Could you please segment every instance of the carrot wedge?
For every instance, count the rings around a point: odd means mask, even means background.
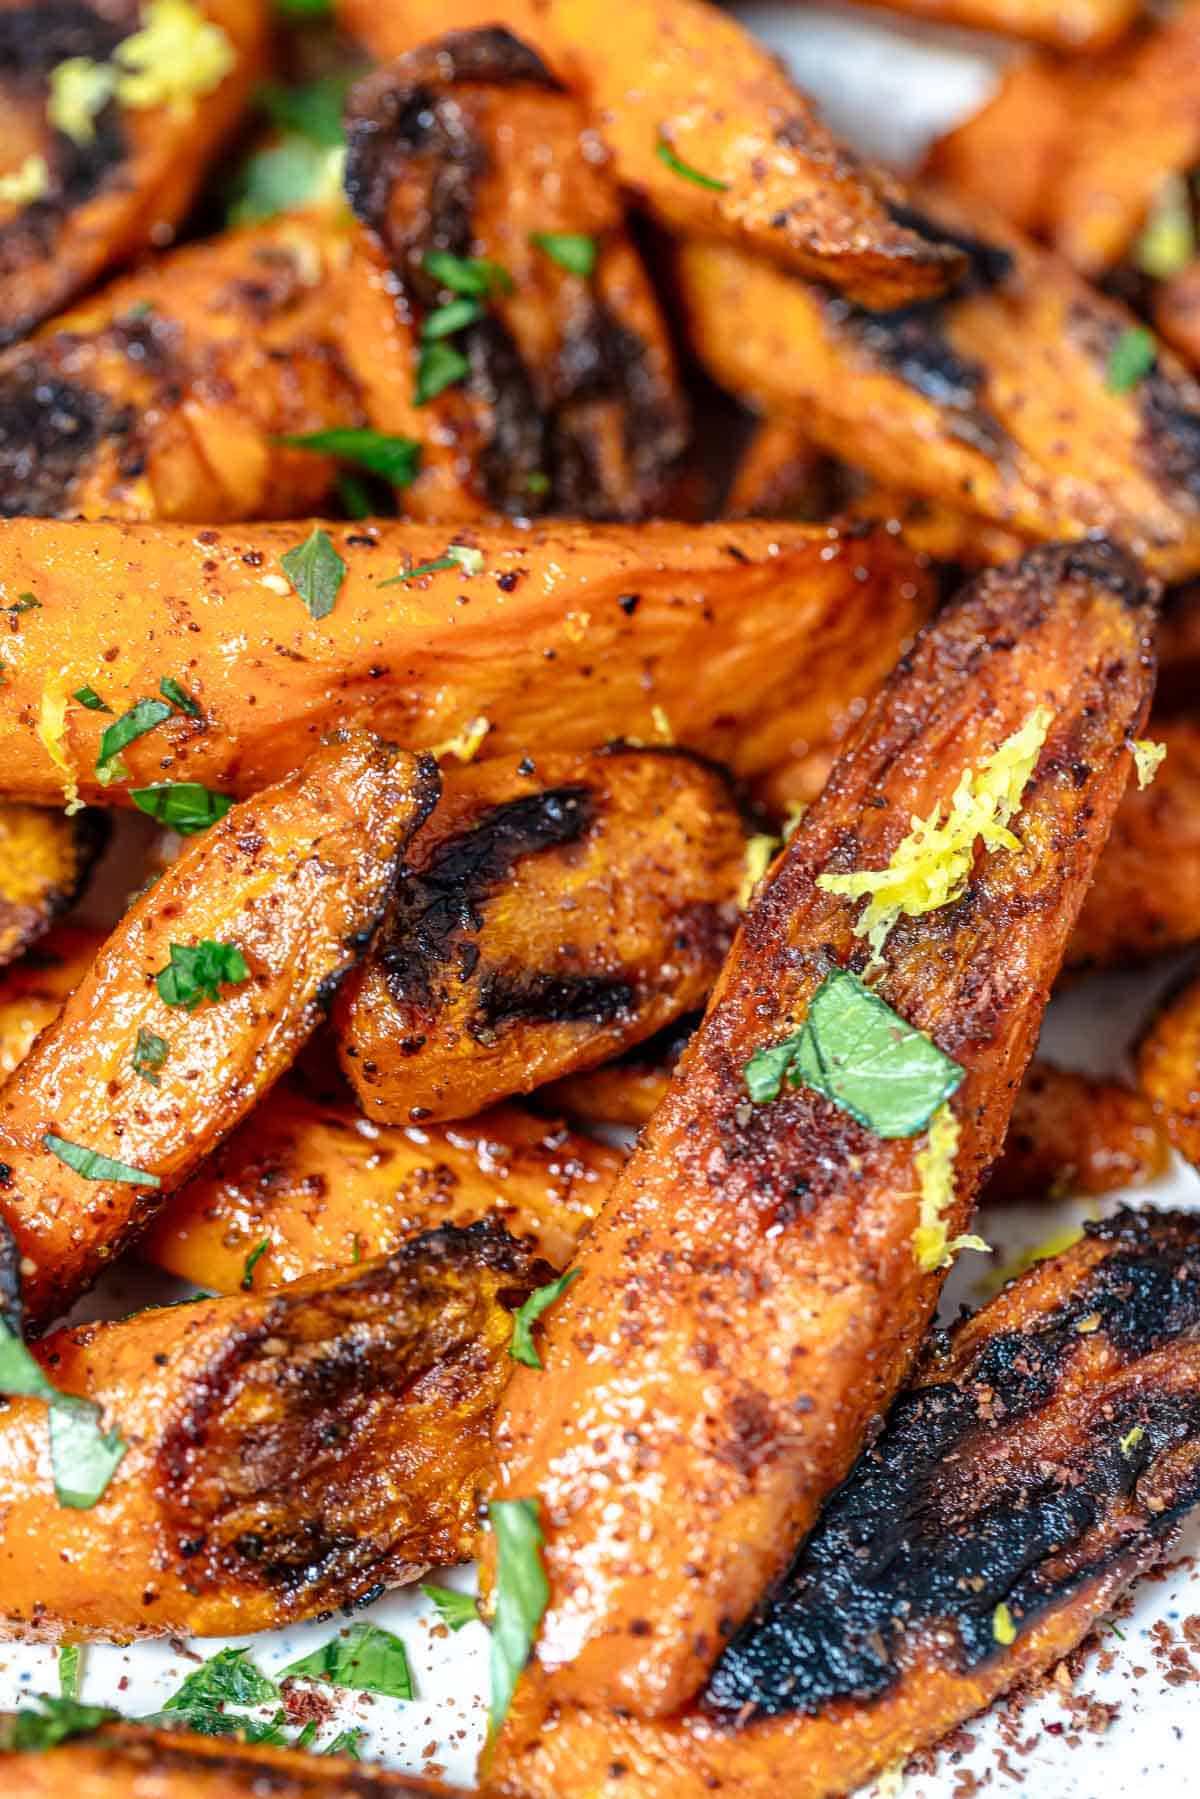
[[[378,924],[405,842],[436,797],[436,771],[361,735],[317,749],[295,776],[233,810],[194,841],[124,917],[58,1016],[0,1090],[0,1213],[21,1247],[25,1307],[34,1325],[43,1325],[72,1301],[284,1071],[321,1017],[330,993]]]
[[[1200,1279],[1200,1230],[1193,1215],[1126,1212],[1088,1229],[1082,1241],[1032,1270],[933,1349],[894,1407],[884,1432],[828,1508],[772,1602],[725,1651],[698,1706],[660,1726],[565,1709],[522,1752],[500,1755],[490,1790],[523,1799],[706,1799],[715,1791],[748,1799],[834,1799],[936,1741],[1006,1690],[1044,1671],[1085,1637],[1130,1582],[1162,1556],[1179,1522],[1200,1500]]]
[[[896,221],[890,208],[898,192],[836,142],[776,60],[739,23],[704,0],[631,0],[614,31],[612,16],[594,0],[505,0],[502,23],[584,99],[620,182],[670,228],[736,239],[876,307],[939,292],[962,266],[957,253]],[[372,0],[339,0],[341,22],[382,61],[452,33],[497,25],[495,0],[406,0],[403,5],[380,6]]]
[[[428,524],[328,525],[324,533],[345,567],[331,612],[313,619],[280,560],[310,539],[310,522],[206,529],[21,520],[0,524],[0,603],[34,590],[40,604],[0,641],[0,793],[54,805],[68,786],[112,805],[127,783],[101,784],[94,769],[106,718],[71,699],[86,683],[119,715],[174,675],[202,709],[199,719],[176,714],[122,752],[134,787],[170,779],[245,795],[289,774],[325,731],[359,721],[408,748],[461,746],[464,757],[593,748],[614,737],[678,743],[710,754],[747,778],[798,760],[810,797],[837,743],[928,611],[933,589],[921,559],[882,529],[767,524],[483,527],[466,532]]]
[[[775,1580],[905,1376],[932,1314],[951,1246],[969,1221],[975,1189],[998,1148],[1069,932],[1131,765],[1126,739],[1141,727],[1153,678],[1153,600],[1135,564],[1110,545],[1035,550],[1014,568],[985,574],[930,626],[869,710],[857,737],[789,843],[735,941],[704,1021],[576,1261],[580,1274],[547,1317],[544,1372],[518,1368],[498,1421],[499,1495],[540,1500],[550,1600],[528,1674],[531,1712],[550,1702],[620,1707],[639,1717],[669,1716],[696,1694],[726,1639]],[[1038,717],[1046,731],[1012,822],[1019,846],[976,851],[961,897],[873,936],[874,994],[966,1071],[934,1132],[885,1139],[805,1085],[756,1105],[744,1072],[751,1059],[793,1035],[834,971],[867,967],[858,901],[818,886],[818,879],[881,868],[908,836],[912,819],[947,809],[962,780]]]

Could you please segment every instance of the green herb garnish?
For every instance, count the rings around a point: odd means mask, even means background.
[[[199,833],[224,817],[233,803],[232,797],[214,792],[197,783],[161,783],[130,790],[129,797],[137,808],[164,825],[184,836]]]
[[[813,996],[804,1025],[783,1042],[755,1052],[744,1068],[747,1090],[756,1104],[776,1099],[784,1083],[811,1087],[882,1138],[911,1137],[923,1130],[938,1107],[957,1090],[965,1073],[924,1034],[914,1029],[853,974],[839,968],[827,974]]]
[[[161,1068],[168,1056],[169,1046],[168,1041],[143,1027],[139,1027],[132,1057],[133,1070],[148,1084],[157,1087],[161,1084],[157,1070]]]
[[[430,342],[423,345],[418,361],[414,397],[415,404],[422,407],[448,388],[463,380],[470,372],[469,359],[452,345],[445,342]]]
[[[42,604],[32,593],[27,591],[20,594],[16,602],[4,608],[7,613],[18,614],[41,608]]]
[[[279,560],[289,580],[304,602],[312,618],[319,621],[332,611],[346,573],[346,565],[325,531],[317,525],[302,544],[284,553]]]
[[[364,1727],[348,1727],[339,1733],[320,1753],[329,1757],[343,1755],[358,1762],[362,1759],[358,1741],[365,1733]]]
[[[85,685],[73,693],[72,697],[78,702],[90,710],[111,714],[111,707],[106,704],[91,686]]]
[[[659,159],[676,174],[707,190],[723,192],[728,190],[729,183],[707,175],[697,170],[682,160],[661,135],[656,144],[656,153]]]
[[[171,1723],[183,1722],[189,1728],[205,1735],[246,1734],[246,1741],[285,1743],[287,1739],[278,1730],[279,1718],[262,1723],[226,1715],[221,1708],[231,1705],[249,1706],[267,1704],[279,1699],[277,1684],[254,1664],[247,1649],[223,1649],[188,1676],[161,1709]]]
[[[537,1499],[491,1500],[488,1513],[496,1542],[495,1600],[491,1639],[491,1729],[496,1731],[505,1717],[520,1674],[525,1667],[550,1595],[540,1553],[544,1541]]]
[[[355,464],[380,476],[394,486],[407,486],[415,479],[420,465],[422,446],[417,440],[399,435],[390,435],[366,429],[338,428],[313,433],[284,436],[277,441],[287,446],[306,449]]]
[[[156,988],[164,1004],[192,1011],[206,999],[213,1001],[219,1000],[221,985],[240,985],[249,979],[249,966],[236,946],[207,940],[192,946],[170,944],[170,964],[156,975]]]
[[[1124,394],[1136,387],[1152,369],[1156,361],[1157,345],[1154,336],[1142,326],[1126,328],[1116,341],[1110,353],[1106,368],[1106,386],[1111,393]]]
[[[589,278],[593,273],[598,255],[598,242],[594,237],[583,234],[534,232],[529,240],[554,262],[568,272],[583,279]]]
[[[91,1734],[108,1722],[118,1720],[119,1714],[109,1708],[82,1704],[72,1698],[41,1695],[36,1702],[44,1709],[39,1712],[23,1707],[0,1728],[0,1750],[21,1753],[41,1753],[74,1738]]]
[[[337,147],[344,142],[343,113],[346,94],[352,79],[348,73],[326,76],[307,84],[290,87],[272,83],[261,87],[256,96],[257,104],[280,129],[296,133],[323,148]]]
[[[399,1637],[369,1622],[361,1622],[332,1638],[312,1653],[284,1669],[279,1679],[292,1677],[327,1681],[350,1690],[368,1692],[403,1700],[414,1699],[415,1690],[404,1644]]]
[[[234,226],[256,223],[298,207],[332,202],[340,192],[345,156],[344,147],[323,147],[302,134],[292,133],[281,142],[264,149],[249,157],[240,171],[227,221]]]
[[[105,729],[101,738],[95,772],[101,784],[106,785],[128,776],[128,771],[120,761],[120,751],[170,718],[172,707],[160,699],[142,699]]]
[[[415,566],[411,569],[379,583],[380,588],[398,584],[404,584],[429,574],[456,567],[469,576],[477,576],[483,572],[485,561],[483,552],[466,545],[450,544],[443,556]]]
[[[502,291],[511,292],[514,288],[512,277],[504,266],[492,260],[476,258],[464,258],[443,250],[429,250],[423,255],[422,266],[424,271],[446,288],[460,295],[485,298]]]
[[[91,1400],[57,1390],[19,1336],[0,1319],[0,1392],[9,1397],[25,1396],[45,1401],[48,1409],[50,1457],[56,1495],[60,1505],[70,1509],[91,1509],[101,1498],[127,1449],[118,1427],[105,1435],[99,1427],[103,1409]]]
[[[270,1237],[260,1241],[246,1256],[240,1286],[243,1291],[250,1291],[253,1287],[254,1270],[258,1262],[270,1247]]]
[[[336,479],[336,487],[341,506],[348,519],[356,521],[368,518],[376,510],[367,486],[346,470],[339,470]]]
[[[556,1301],[581,1271],[573,1268],[554,1281],[535,1290],[514,1314],[512,1335],[508,1352],[511,1358],[529,1367],[541,1369],[542,1365],[532,1334],[532,1324],[546,1309]]]
[[[78,1700],[82,1678],[82,1646],[65,1643],[59,1646],[58,1663],[60,1694],[64,1698],[70,1700]]]
[[[448,337],[483,317],[483,308],[480,302],[472,297],[461,296],[429,312],[422,326],[421,335],[425,342],[434,342]]]
[[[159,1177],[120,1162],[99,1152],[71,1142],[53,1133],[43,1135],[42,1145],[83,1178],[89,1180],[123,1182],[127,1184],[157,1188],[162,1184]]]
[[[202,715],[201,708],[194,698],[190,696],[174,677],[166,676],[160,680],[160,693],[171,705],[188,716],[198,720]]]
[[[421,1582],[421,1590],[433,1603],[441,1620],[452,1632],[456,1632],[469,1623],[480,1621],[476,1601],[473,1597],[435,1584]]]

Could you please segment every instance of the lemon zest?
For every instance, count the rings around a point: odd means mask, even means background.
[[[58,64],[50,71],[47,115],[50,125],[79,145],[91,143],[95,137],[95,119],[111,99],[116,86],[117,72],[111,65],[98,63],[86,57],[72,57]]]
[[[0,175],[0,203],[21,207],[29,205],[44,197],[50,189],[49,167],[44,156],[34,153],[26,157],[17,169],[5,175]]]
[[[737,898],[739,909],[746,910],[758,884],[766,873],[775,851],[779,846],[779,839],[769,834],[756,834],[749,838],[745,847],[742,877]]]
[[[905,1783],[905,1771],[907,1760],[907,1755],[900,1757],[881,1772],[877,1779],[872,1799],[899,1799]]]
[[[458,734],[431,747],[431,753],[438,758],[453,756],[465,764],[474,760],[492,725],[486,717],[479,716],[470,721]]]
[[[943,823],[940,802],[927,818],[911,817],[909,833],[896,847],[885,869],[819,875],[816,885],[823,890],[853,898],[870,896],[854,930],[867,938],[876,957],[902,913],[916,918],[961,898],[967,883],[978,838],[987,849],[1020,850],[1020,840],[1006,827],[1017,810],[1054,716],[1049,707],[1037,706],[1026,722],[972,769],[964,770],[950,803],[949,814]]]
[[[69,696],[66,691],[47,685],[43,690],[40,708],[37,735],[61,774],[67,815],[72,815],[83,809],[76,774],[67,752],[65,719]]]
[[[945,1216],[953,1204],[955,1164],[960,1132],[958,1121],[948,1101],[938,1108],[931,1120],[924,1148],[915,1153],[914,1162],[920,1186],[918,1223],[913,1236],[914,1256],[920,1271],[928,1273],[950,1266],[958,1250],[969,1248],[990,1254],[990,1246],[979,1236],[964,1235],[948,1241]]]
[[[1128,1458],[1133,1449],[1141,1442],[1145,1435],[1144,1426],[1136,1425],[1119,1440],[1119,1449],[1123,1457]]]
[[[992,1635],[997,1644],[1004,1647],[1012,1646],[1017,1636],[1017,1628],[1008,1605],[1002,1602],[995,1607],[992,1620]]]
[[[1139,789],[1143,790],[1149,787],[1156,777],[1157,771],[1167,754],[1167,745],[1148,739],[1135,739],[1131,746]]]
[[[141,28],[117,45],[112,58],[119,67],[115,92],[122,104],[136,109],[167,105],[175,115],[191,113],[196,97],[212,92],[236,66],[236,53],[226,33],[189,0],[150,0],[141,13]]]
[[[675,741],[673,729],[665,709],[661,705],[657,704],[651,708],[651,717],[658,739],[665,743],[672,745]]]

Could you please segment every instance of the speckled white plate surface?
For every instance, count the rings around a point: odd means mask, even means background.
[[[1161,1577],[1145,1583],[1077,1678],[1031,1700],[1017,1718],[1001,1709],[970,1725],[926,1772],[909,1775],[905,1799],[965,1799],[980,1786],[993,1793],[1022,1789],[1025,1799],[1176,1799],[1198,1788],[1195,1684],[1200,1682],[1200,1577],[1188,1564],[1200,1554],[1199,1522],[1182,1539]],[[916,158],[925,140],[981,103],[1007,50],[982,39],[906,26],[885,14],[818,10],[796,4],[743,7],[745,21],[790,61],[803,85],[818,97],[835,129],[871,154],[901,165]],[[320,1732],[317,1748],[346,1726],[363,1728],[362,1752],[396,1767],[469,1783],[486,1724],[487,1636],[481,1623],[449,1635],[419,1590],[388,1596],[364,1614],[404,1637],[418,1697],[405,1703],[350,1694]],[[248,1645],[262,1669],[272,1674],[333,1635],[344,1620],[335,1620],[250,1638],[92,1647],[85,1652],[82,1695],[133,1716],[154,1711],[203,1657],[230,1643]],[[1120,1071],[1127,1043],[1169,972],[1161,971],[1089,983],[1054,1002],[1042,1046],[1056,1061],[1095,1072]],[[1067,1202],[985,1213],[981,1229],[995,1248],[993,1268],[1091,1209]],[[56,1651],[0,1645],[0,1710],[38,1691],[58,1691]],[[1178,1164],[1168,1177],[1127,1197],[1139,1205],[1200,1206],[1200,1179]],[[163,1291],[143,1286],[136,1268],[116,1275],[99,1306],[115,1315]],[[964,1256],[949,1286],[945,1312],[984,1296],[985,1264]],[[473,1571],[461,1569],[430,1578],[471,1591]],[[1122,1202],[1118,1194],[1102,1202],[1106,1212]]]

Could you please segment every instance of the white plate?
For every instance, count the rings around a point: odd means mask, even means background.
[[[1023,1799],[1172,1799],[1191,1790],[1195,1759],[1189,1670],[1200,1681],[1200,1645],[1185,1668],[1171,1667],[1156,1629],[1187,1650],[1180,1626],[1200,1610],[1200,1578],[1193,1578],[1185,1558],[1200,1553],[1200,1522],[1173,1553],[1174,1571],[1140,1586],[1131,1612],[1080,1676],[1078,1692],[1115,1708],[1102,1736],[1078,1723],[1079,1709],[1050,1694],[1030,1702],[1016,1727],[999,1711],[977,1721],[940,1756],[932,1772],[908,1777],[905,1799],[959,1799],[973,1788],[962,1779],[966,1769],[997,1791],[1023,1781]],[[745,7],[742,15],[794,68],[839,132],[867,152],[900,165],[915,160],[927,139],[977,107],[985,97],[1008,50],[979,38],[906,26],[884,14],[829,11],[806,7],[794,5]],[[487,1636],[479,1623],[449,1636],[420,1591],[392,1595],[363,1613],[405,1638],[419,1697],[408,1704],[350,1695],[318,1739],[323,1744],[345,1725],[364,1727],[363,1752],[398,1768],[469,1783],[486,1722]],[[249,1645],[263,1670],[274,1673],[336,1632],[339,1620],[256,1636],[182,1645],[146,1643],[123,1649],[96,1645],[85,1652],[83,1697],[135,1715],[155,1710],[203,1656],[229,1643]],[[1042,1046],[1063,1064],[1098,1073],[1121,1071],[1126,1044],[1167,970],[1082,985],[1051,1008]],[[1001,1262],[1089,1210],[1070,1203],[985,1212],[981,1228]],[[56,1651],[0,1645],[0,1710],[57,1685]],[[1125,1197],[1140,1205],[1200,1206],[1200,1179],[1178,1163],[1168,1178]],[[947,1292],[947,1316],[964,1300],[979,1301],[982,1263],[964,1256]],[[114,1312],[127,1310],[132,1272],[104,1296]],[[461,1568],[433,1578],[468,1591],[474,1575]],[[1102,1203],[1106,1213],[1122,1201],[1118,1194]]]

